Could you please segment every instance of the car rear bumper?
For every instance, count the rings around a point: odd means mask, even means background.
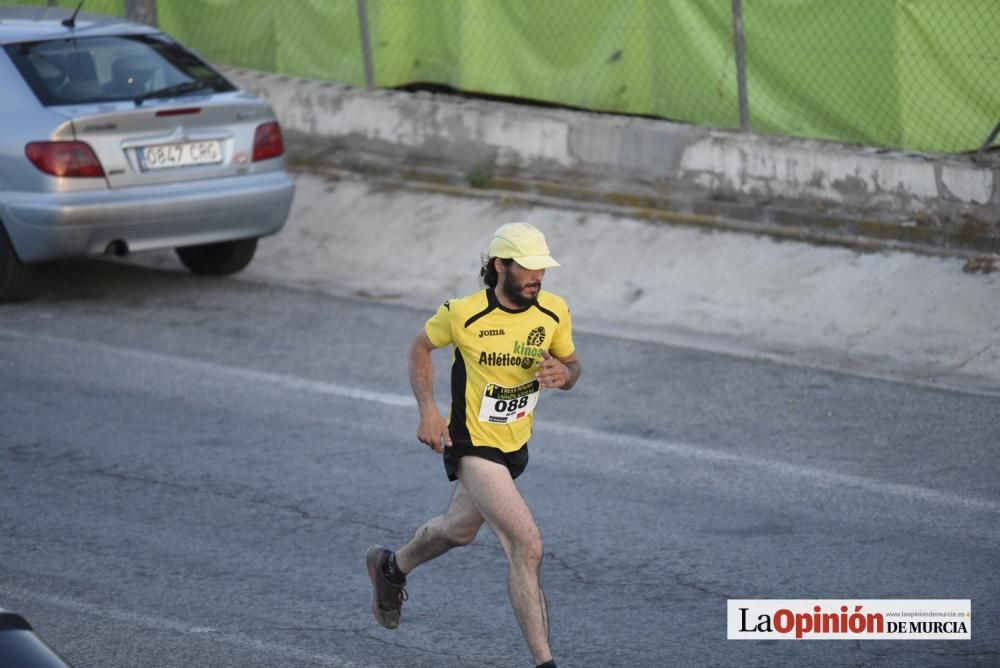
[[[285,171],[273,171],[264,173],[173,184],[82,192],[50,193],[6,192],[0,200],[0,216],[19,258],[25,263],[104,254],[112,243],[124,242],[130,252],[179,247],[266,236],[278,232],[286,222],[294,192],[294,183]]]

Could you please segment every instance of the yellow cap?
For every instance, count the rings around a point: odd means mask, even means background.
[[[489,256],[504,259],[512,259],[526,269],[537,270],[561,266],[551,255],[543,233],[531,224],[522,222],[516,222],[503,225],[497,229],[489,245]]]

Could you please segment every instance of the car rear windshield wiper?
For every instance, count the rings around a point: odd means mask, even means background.
[[[185,82],[154,91],[143,93],[135,97],[134,101],[137,106],[142,104],[145,100],[157,98],[163,98],[179,96],[191,92],[208,88],[214,88],[218,79],[210,80],[197,80]]]

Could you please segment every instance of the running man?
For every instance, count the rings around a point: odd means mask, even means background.
[[[483,522],[487,523],[503,547],[508,560],[508,590],[514,612],[536,666],[554,668],[549,642],[547,610],[539,576],[543,550],[540,532],[514,481],[526,469],[534,409],[544,388],[570,389],[580,377],[581,367],[575,355],[570,314],[564,299],[540,289],[546,268],[561,266],[551,256],[543,233],[528,223],[512,223],[501,226],[492,238],[481,275],[486,288],[464,298],[445,301],[414,340],[409,353],[409,378],[421,414],[416,438],[442,455],[447,479],[457,482],[447,511],[419,527],[412,539],[395,553],[377,544],[368,549],[365,562],[374,587],[372,609],[377,622],[392,630],[399,625],[407,574],[419,565],[474,540]],[[451,410],[446,423],[434,402],[432,350],[450,344],[454,346],[451,380]]]

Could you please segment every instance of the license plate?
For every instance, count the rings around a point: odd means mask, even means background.
[[[208,164],[218,163],[222,161],[220,145],[218,141],[199,141],[146,147],[139,149],[140,162],[144,170],[151,170]]]

